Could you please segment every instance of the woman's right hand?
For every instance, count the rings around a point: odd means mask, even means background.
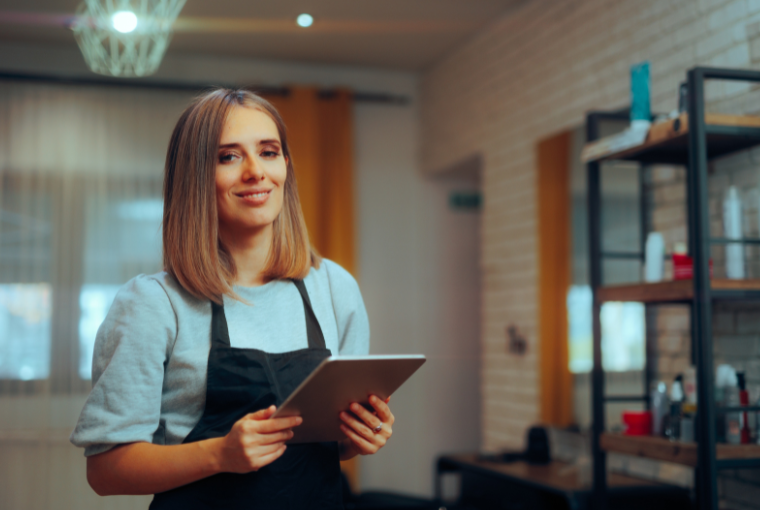
[[[247,415],[235,423],[230,431],[221,441],[218,452],[219,460],[219,468],[222,472],[245,473],[257,470],[269,464],[281,456],[286,450],[285,442],[294,436],[292,428],[302,423],[302,417],[271,418],[276,409],[274,405]]]
[[[227,436],[174,445],[159,445],[146,442],[137,442],[119,445],[107,451],[87,458],[87,480],[98,495],[144,495],[162,492],[223,472],[245,473],[257,470],[271,463],[283,454],[286,447],[284,443],[293,436],[292,428],[302,423],[302,417],[270,418],[277,408],[272,407],[247,415],[235,423]]]

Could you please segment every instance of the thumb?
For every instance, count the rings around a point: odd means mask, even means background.
[[[259,410],[253,413],[248,415],[251,419],[258,420],[265,420],[271,417],[271,416],[276,410],[276,406],[272,405],[267,408]]]

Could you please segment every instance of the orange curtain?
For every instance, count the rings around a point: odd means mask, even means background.
[[[289,87],[289,95],[264,96],[278,109],[288,129],[288,136],[303,210],[312,244],[322,256],[334,261],[356,276],[354,196],[353,163],[353,101],[349,90],[337,90],[328,94],[320,93],[316,87]]]
[[[353,100],[349,90],[337,90],[328,94],[321,94],[316,87],[293,86],[287,95],[264,95],[280,113],[288,129],[288,136],[301,203],[312,244],[321,255],[339,264],[356,277],[357,271],[355,247],[356,239],[355,228],[353,160]],[[359,491],[359,478],[358,458],[340,463],[353,491]]]
[[[568,324],[566,299],[571,280],[571,239],[570,164],[571,132],[566,132],[539,142],[537,148],[537,175],[539,246],[539,317],[541,353],[540,357],[541,407],[541,419],[546,425],[569,426],[573,420],[572,378],[569,368]]]

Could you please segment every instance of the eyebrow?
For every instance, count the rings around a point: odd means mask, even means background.
[[[258,142],[257,145],[276,145],[280,146],[281,142],[276,139],[263,139]],[[220,149],[235,147],[238,147],[242,144],[235,142],[234,143],[224,144],[219,146]]]

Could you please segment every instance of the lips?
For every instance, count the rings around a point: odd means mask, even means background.
[[[239,193],[236,193],[237,196],[241,198],[247,203],[253,205],[260,205],[266,202],[271,194],[272,190],[252,190]]]
[[[267,190],[267,191],[254,192],[245,194],[239,194],[237,195],[243,198],[262,198],[266,197],[270,192],[271,194],[271,190]]]

